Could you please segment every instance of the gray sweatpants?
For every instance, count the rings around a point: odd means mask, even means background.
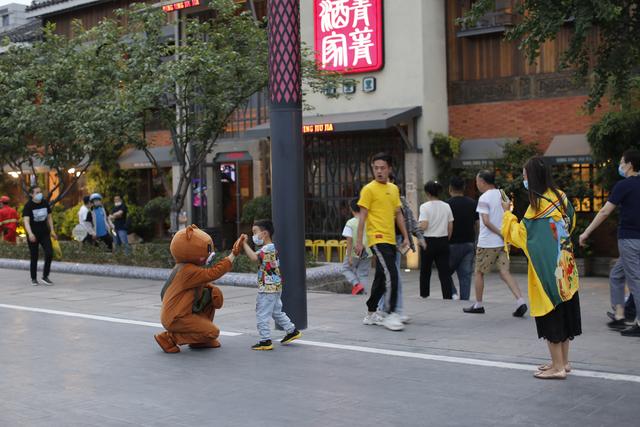
[[[343,274],[346,280],[350,282],[352,286],[360,283],[366,287],[368,280],[369,273],[371,266],[371,258],[362,259],[353,257],[352,260],[352,264],[350,267],[348,261],[348,257],[343,263],[341,273]]]
[[[610,273],[610,289],[611,303],[613,306],[625,304],[625,281],[633,296],[636,307],[640,307],[640,239],[618,239],[618,247],[620,256]],[[640,310],[637,310],[636,320],[640,322]]]

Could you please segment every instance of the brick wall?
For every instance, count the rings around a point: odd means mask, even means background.
[[[602,115],[602,108],[590,116],[582,108],[587,99],[586,95],[573,97],[553,98],[519,101],[513,101],[449,106],[449,131],[452,136],[467,138],[518,137],[526,143],[539,142],[544,151],[554,136],[560,134],[569,134],[586,133],[591,125],[597,121]]]

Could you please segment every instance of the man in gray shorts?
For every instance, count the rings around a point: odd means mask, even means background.
[[[500,191],[495,186],[495,177],[492,172],[484,170],[479,172],[476,178],[476,182],[478,189],[482,194],[478,202],[477,211],[480,216],[480,230],[476,254],[474,274],[476,301],[472,306],[462,309],[466,313],[482,314],[486,312],[483,305],[484,275],[490,272],[493,266],[497,266],[501,278],[508,286],[516,299],[516,309],[512,315],[516,317],[521,317],[526,313],[527,308],[518,284],[509,271],[509,260],[504,247],[504,241],[501,234],[501,229],[504,212],[502,205],[502,197]]]

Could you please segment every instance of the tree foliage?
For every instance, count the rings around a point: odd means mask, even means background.
[[[640,59],[640,15],[638,11],[638,2],[629,0],[574,0],[570,1],[546,0],[514,0],[519,21],[506,34],[507,40],[519,41],[519,46],[533,63],[538,58],[542,47],[547,41],[554,40],[564,26],[571,26],[573,31],[570,42],[562,53],[561,66],[574,69],[576,78],[583,83],[591,79],[590,96],[587,106],[591,113],[598,106],[602,98],[609,92],[612,100],[623,103],[629,102],[636,84],[636,75]],[[496,0],[476,0],[466,15],[458,21],[464,25],[472,25],[481,17],[495,8]]]
[[[39,163],[55,173],[55,182],[49,193],[50,203],[54,205],[72,189],[83,172],[99,157],[111,156],[139,136],[140,129],[131,118],[133,111],[129,108],[121,83],[125,77],[122,66],[123,52],[116,40],[116,31],[104,31],[104,27],[115,24],[106,21],[101,27],[87,30],[75,25],[75,37],[69,38],[55,34],[53,25],[48,25],[44,30],[43,40],[28,46],[11,46],[0,58],[0,161],[11,166],[14,170],[35,175]]]

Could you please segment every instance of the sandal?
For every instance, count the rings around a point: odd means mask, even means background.
[[[549,370],[545,371],[538,371],[538,372],[534,374],[534,377],[538,379],[551,379],[564,380],[567,378],[567,374],[565,370],[554,372],[552,372]]]
[[[543,372],[552,369],[552,365],[549,363],[550,364],[545,364],[538,366],[538,370]],[[565,371],[566,373],[570,373],[572,369],[572,368],[570,364],[566,364],[568,365],[565,365]]]

